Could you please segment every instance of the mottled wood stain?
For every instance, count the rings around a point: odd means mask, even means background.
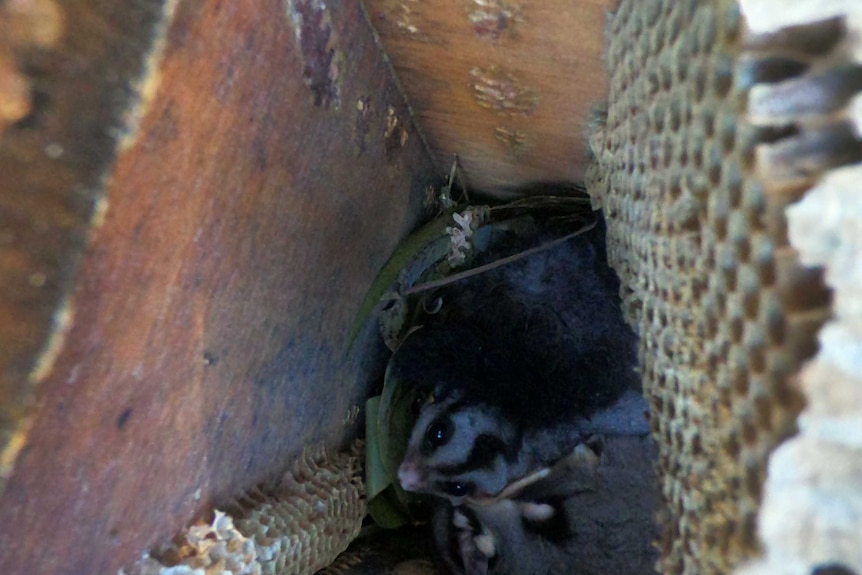
[[[365,0],[371,21],[378,31],[439,166],[448,166],[457,153],[472,189],[497,193],[540,181],[570,182],[582,180],[585,167],[587,120],[591,106],[605,99],[607,81],[602,55],[605,15],[614,3],[608,0],[526,2],[509,0]]]
[[[325,9],[317,2],[290,2],[306,19],[298,32],[285,2],[180,3],[168,34],[159,87],[144,116],[137,137],[112,161],[108,153],[103,224],[71,254],[82,259],[79,271],[67,291],[73,313],[64,345],[35,395],[34,424],[0,501],[0,573],[112,573],[171,535],[192,518],[258,482],[277,476],[305,445],[320,438],[335,446],[345,438],[344,414],[366,396],[379,367],[364,337],[347,353],[347,336],[364,291],[397,242],[413,227],[425,190],[436,176],[361,10],[354,4]],[[385,139],[390,107],[396,113],[405,136],[392,146]],[[31,318],[44,331],[51,313]],[[112,29],[94,25],[93,33],[111,37]],[[312,32],[323,36],[302,40],[313,20]],[[95,118],[89,129],[97,132],[105,127]]]

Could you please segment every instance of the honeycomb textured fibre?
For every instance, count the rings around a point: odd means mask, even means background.
[[[194,525],[183,532],[174,543],[144,558],[134,572],[143,575],[310,575],[329,565],[358,534],[366,512],[365,491],[362,476],[363,447],[358,443],[349,453],[328,456],[323,446],[308,447],[276,488],[254,488],[227,506],[226,513],[217,512],[213,523]]]
[[[589,173],[588,190],[607,215],[609,261],[621,277],[624,312],[641,336],[640,358],[645,392],[650,402],[652,430],[659,445],[658,473],[663,500],[660,572],[666,573],[721,574],[760,554],[758,523],[769,456],[777,446],[797,431],[797,419],[805,403],[798,370],[817,350],[817,333],[830,314],[830,296],[819,269],[803,265],[789,241],[785,207],[797,201],[829,169],[860,161],[860,141],[839,113],[855,89],[858,73],[842,63],[844,24],[836,19],[771,35],[752,34],[736,1],[624,0],[608,24],[609,102],[606,121],[589,138],[597,163]]]
[[[862,573],[862,376],[862,175],[862,165],[856,156],[854,164],[827,171],[801,201],[787,209],[791,244],[797,249],[804,264],[824,266],[827,284],[833,289],[833,313],[828,324],[820,331],[818,355],[799,374],[807,402],[798,422],[799,434],[781,445],[771,457],[759,522],[759,533],[765,552],[762,558],[738,571],[745,575],[793,575]],[[817,110],[800,110],[800,100],[788,100],[786,86],[760,87],[763,102],[778,100],[782,105],[761,106],[755,121],[785,124],[788,108],[795,106],[793,122],[800,134],[829,130],[852,130],[854,140],[841,143],[845,150],[858,150],[862,129],[862,99],[859,79],[862,75],[862,5],[853,0],[795,2],[791,8],[775,0],[747,0],[743,2],[751,27],[776,37],[776,31],[793,23],[796,31],[822,29],[824,17],[841,17],[845,32],[830,35],[839,39],[824,59],[809,66],[810,72],[791,81],[798,94],[820,93]],[[823,94],[824,78],[828,78],[833,91]]]

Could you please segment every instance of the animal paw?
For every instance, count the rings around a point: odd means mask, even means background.
[[[493,558],[497,553],[496,546],[496,541],[493,535],[489,532],[474,518],[471,519],[463,510],[457,508],[453,510],[452,520],[452,524],[454,528],[458,530],[457,537],[462,557],[466,564],[468,558],[475,555],[475,551],[478,551],[484,558],[489,559]]]

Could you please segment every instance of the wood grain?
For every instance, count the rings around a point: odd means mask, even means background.
[[[49,112],[47,121],[80,128],[72,132],[60,131],[67,171],[49,173],[40,124],[15,123],[4,133],[4,164],[17,153],[22,180],[4,179],[3,209],[19,215],[13,242],[2,249],[3,265],[20,256],[19,282],[41,271],[52,296],[30,306],[9,298],[9,282],[0,291],[18,322],[0,331],[0,348],[20,365],[4,374],[12,390],[25,385],[37,353],[51,336],[51,318],[59,308],[69,310],[67,330],[53,362],[42,367],[38,389],[28,388],[17,406],[33,422],[0,501],[0,573],[113,573],[202,513],[262,480],[278,476],[305,445],[320,439],[337,446],[351,431],[344,420],[351,408],[365,398],[381,367],[369,328],[348,353],[347,336],[363,294],[397,242],[413,227],[425,192],[435,173],[359,5],[347,3],[329,8],[314,0],[242,2],[180,2],[164,38],[139,37],[112,18],[107,4],[82,3],[74,24],[96,53],[67,52],[76,46],[63,45],[44,57],[49,75],[66,66],[95,67],[72,96],[47,83],[48,102],[72,101]],[[120,107],[122,118],[140,118],[140,130],[124,141],[111,136],[111,114],[99,115],[99,79],[111,78],[128,91],[134,75],[111,68],[111,53],[143,63],[147,48],[164,40],[165,53],[143,85],[153,88],[145,107]],[[90,193],[83,196],[76,184],[88,162]],[[65,273],[65,284],[37,265],[42,259]],[[50,195],[34,195],[33,180],[52,187]],[[17,234],[41,229],[42,244]],[[75,216],[53,218],[55,203]],[[96,97],[95,113],[86,101]]]
[[[26,439],[34,393],[53,363],[69,316],[65,300],[72,291],[93,218],[104,195],[101,180],[114,158],[118,142],[131,126],[122,121],[124,110],[131,106],[135,95],[129,84],[141,76],[162,11],[161,6],[147,2],[130,2],[122,8],[107,2],[36,0],[13,0],[0,6],[0,243],[0,492]]]
[[[610,0],[546,0],[539,2],[509,0],[366,0],[369,16],[378,32],[440,168],[446,170],[457,152],[472,189],[502,194],[516,187],[535,182],[568,182],[582,180],[589,108],[606,96],[606,77],[602,54],[605,14],[614,3]]]

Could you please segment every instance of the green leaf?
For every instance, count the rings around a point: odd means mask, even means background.
[[[410,287],[432,267],[445,258],[449,251],[450,243],[445,227],[453,225],[452,211],[448,211],[409,236],[398,247],[376,277],[364,298],[349,335],[349,346],[353,343],[364,323],[380,306],[396,294]],[[572,219],[591,218],[590,199],[585,195],[570,196],[531,196],[503,204],[491,206],[458,206],[461,213],[467,209],[486,209],[489,217],[488,224],[504,228],[518,228],[528,221],[529,233],[535,233],[535,223],[547,229],[561,223],[566,230],[574,229]],[[559,234],[566,233],[560,229]]]
[[[408,237],[396,250],[380,272],[366,295],[350,334],[350,345],[369,316],[381,310],[381,304],[399,297],[398,306],[381,315],[382,330],[395,342],[410,325],[410,294],[476,274],[553,246],[589,229],[596,222],[585,197],[534,196],[498,206],[470,206],[473,210],[482,211],[482,224],[471,237],[473,255],[487,254],[486,250],[494,250],[495,259],[471,268],[468,262],[456,272],[445,263],[451,244],[446,228],[454,224],[450,211]],[[412,521],[419,497],[400,488],[397,478],[397,470],[404,457],[415,419],[413,407],[419,397],[417,388],[403,385],[392,376],[392,370],[387,367],[382,394],[366,402],[366,483],[369,516],[381,527],[393,528]],[[517,247],[515,253],[505,254],[510,244],[509,238],[515,238]]]
[[[349,338],[349,346],[353,343],[358,333],[368,318],[389,294],[396,283],[411,284],[428,269],[448,253],[449,243],[446,227],[452,225],[451,213],[446,213],[416,231],[401,243],[378,274],[365,296],[351,330]]]
[[[387,369],[383,394],[369,399],[366,403],[366,489],[368,500],[368,514],[382,528],[394,528],[412,521],[411,504],[416,502],[416,495],[402,490],[397,480],[397,470],[403,457],[414,421],[412,406],[417,393],[414,389],[399,385]]]
[[[404,457],[411,432],[415,422],[415,417],[412,408],[418,397],[418,390],[402,385],[391,375],[391,370],[387,367],[384,379],[384,386],[377,414],[377,428],[379,451],[381,466],[392,482],[397,484],[397,470]]]
[[[408,511],[401,503],[394,491],[394,486],[390,485],[387,489],[380,493],[368,502],[368,514],[379,526],[388,529],[396,528],[410,522]]]
[[[366,407],[366,491],[369,501],[375,497],[391,484],[391,480],[382,463],[380,455],[378,427],[377,423],[380,395],[367,399]]]

